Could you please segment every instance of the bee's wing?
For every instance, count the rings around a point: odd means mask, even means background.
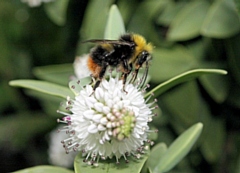
[[[132,44],[124,41],[117,40],[113,40],[99,39],[90,39],[92,40],[87,40],[80,43],[89,43],[104,44],[108,44],[123,45],[132,46]]]

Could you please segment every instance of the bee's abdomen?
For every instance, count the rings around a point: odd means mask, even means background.
[[[98,77],[101,70],[101,66],[95,62],[94,58],[90,55],[89,56],[87,62],[88,69],[90,70],[92,75],[96,78]]]
[[[108,52],[107,50],[100,46],[96,46],[98,47],[93,48],[91,52],[91,56],[94,62],[99,65],[102,65],[102,62],[105,61],[106,58],[105,58]]]

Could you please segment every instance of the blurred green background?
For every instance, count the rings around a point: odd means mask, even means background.
[[[228,76],[215,75],[205,76],[178,86],[158,97],[158,103],[162,111],[152,124],[159,129],[159,135],[156,142],[164,142],[169,145],[180,133],[196,122],[203,122],[204,130],[197,144],[184,160],[171,172],[175,173],[179,172],[200,173],[204,172],[219,173],[240,173],[240,40],[239,1],[227,0],[130,0],[59,0],[49,3],[45,3],[38,7],[32,8],[18,0],[0,0],[0,7],[0,128],[0,172],[9,172],[36,165],[48,164],[48,148],[49,132],[57,126],[56,119],[60,117],[56,112],[62,100],[27,90],[13,88],[8,85],[9,80],[20,79],[39,79],[50,80],[52,75],[60,74],[64,76],[61,81],[54,81],[66,86],[71,75],[74,75],[72,64],[76,55],[88,53],[91,47],[86,44],[79,44],[80,41],[103,37],[108,11],[112,4],[117,4],[124,20],[127,31],[143,35],[146,39],[154,44],[153,60],[150,67],[151,83],[151,88],[172,77],[188,70],[199,68],[216,68],[228,70]],[[41,67],[56,64],[61,66]]]

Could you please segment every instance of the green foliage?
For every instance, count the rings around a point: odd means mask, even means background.
[[[220,1],[215,1],[211,6],[207,14],[202,26],[201,31],[202,35],[209,37],[218,38],[227,38],[232,36],[238,33],[240,28],[239,17],[239,16],[236,11],[236,7],[233,1],[234,0],[222,0]]]
[[[106,39],[115,40],[119,38],[119,35],[121,35],[125,33],[125,27],[123,21],[123,20],[119,11],[116,5],[111,6],[111,9],[110,9],[108,18],[104,35],[104,39]]]
[[[187,130],[172,143],[167,150],[161,157],[158,164],[157,165],[154,169],[153,172],[155,173],[160,172],[166,172],[172,169],[185,155],[189,152],[191,148],[198,138],[201,133],[203,125],[200,123],[197,124],[191,127]]]
[[[135,173],[140,173],[141,170],[144,164],[148,157],[147,152],[142,158],[138,159],[132,159],[134,158],[129,159],[130,164],[126,164],[124,160],[125,159],[121,159],[119,164],[114,163],[116,162],[108,161],[104,161],[99,163],[98,167],[94,167],[87,165],[83,161],[84,157],[83,159],[82,154],[78,154],[75,159],[74,164],[74,168],[76,173],[90,173],[94,172],[101,173],[109,173],[107,172],[115,173],[119,172],[126,173],[130,173],[128,172]]]
[[[49,17],[52,21],[58,25],[62,26],[63,25],[66,23],[66,16],[67,6],[69,2],[69,0],[60,0],[56,1],[53,1],[48,3],[44,5],[45,9],[46,12]]]
[[[199,35],[201,28],[207,13],[209,7],[209,3],[207,1],[203,0],[204,1],[193,1],[190,3],[186,4],[184,8],[182,8],[182,10],[178,12],[177,16],[171,21],[169,28],[168,39],[171,41],[184,41],[195,37]]]
[[[50,81],[57,84],[64,85],[66,86],[68,83],[70,76],[72,76],[74,72],[72,66],[72,64],[61,64],[59,65],[55,65],[43,66],[34,68],[33,72],[36,77],[43,80]]]
[[[160,160],[162,160],[162,158],[166,152],[167,151],[167,147],[165,143],[159,143],[153,147],[151,151],[150,155],[147,161],[147,165],[149,169],[151,172],[156,168],[159,163]]]
[[[73,173],[73,171],[62,168],[57,167],[53,166],[35,166],[37,167],[27,168],[29,169],[25,169],[18,171],[13,172],[15,173]]]
[[[176,86],[176,85],[181,83],[184,82],[191,80],[201,75],[206,74],[227,74],[227,72],[223,70],[211,69],[197,69],[199,70],[194,70],[186,72],[175,77],[167,81],[160,84],[145,95],[145,97],[149,96],[152,92],[153,93],[157,96],[165,92],[172,87]]]
[[[73,94],[68,88],[55,84],[43,81],[31,80],[14,80],[16,81],[12,81],[9,83],[11,86],[27,88],[30,89],[47,94],[59,97],[66,98],[68,96],[73,96]]]

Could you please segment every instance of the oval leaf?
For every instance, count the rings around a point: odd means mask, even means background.
[[[110,9],[108,18],[106,27],[105,29],[104,38],[107,39],[115,40],[119,38],[119,36],[125,33],[126,32],[125,29],[124,23],[121,15],[116,5],[112,5]]]
[[[104,161],[100,160],[97,167],[91,166],[86,163],[83,162],[83,160],[82,153],[80,153],[75,157],[74,166],[75,173],[95,173],[93,172],[100,173],[116,173],[120,172],[125,173],[140,173],[141,170],[148,157],[148,155],[146,154],[141,157],[143,158],[137,159],[133,159],[132,157],[128,157],[129,159],[129,163],[125,163],[124,158],[120,159],[120,163],[118,164],[117,165],[114,161],[114,159],[110,160],[108,159]]]
[[[69,88],[65,87],[55,84],[43,81],[31,80],[13,80],[15,81],[11,81],[8,83],[12,86],[26,88],[34,90],[47,94],[55,96],[64,98],[64,99],[68,96],[73,97],[74,95]]]
[[[153,60],[151,65],[149,69],[149,72],[151,76],[151,78],[154,83],[158,83],[168,79],[186,71],[192,69],[197,66],[197,62],[195,57],[191,55],[187,49],[182,46],[175,46],[170,49],[162,48],[158,48],[154,49],[153,56]]]
[[[200,81],[203,86],[214,101],[218,103],[223,103],[228,96],[229,89],[229,85],[228,78],[224,78],[224,76],[214,75],[210,75],[212,76],[202,76],[200,77]]]
[[[199,35],[200,33],[200,29],[201,27],[209,7],[209,3],[205,1],[193,1],[187,5],[183,8],[182,9],[174,19],[170,25],[170,28],[168,34],[168,39],[171,41],[182,41],[190,39],[195,37]]]
[[[225,127],[224,122],[216,118],[212,118],[208,120],[208,123],[204,124],[205,136],[203,132],[203,138],[200,148],[204,157],[209,163],[213,163],[217,162],[220,157],[221,157],[222,151],[223,150],[226,137],[226,131]]]
[[[190,81],[186,83],[177,87],[169,93],[165,94],[161,97],[163,103],[169,111],[169,112],[172,116],[172,119],[176,120],[179,124],[193,124],[199,121],[199,116],[201,116],[202,112],[203,106],[200,102],[200,100],[201,96],[199,92],[198,87],[195,81]]]
[[[181,83],[191,80],[200,76],[204,74],[219,74],[224,75],[228,73],[224,70],[212,69],[198,69],[196,70],[192,70],[181,74],[168,80],[167,81],[160,84],[156,87],[154,88],[145,95],[145,98],[149,96],[152,93],[154,93],[155,97],[163,93],[174,86],[175,86]]]
[[[203,125],[202,123],[197,123],[191,127],[182,134],[173,142],[169,148],[162,157],[160,161],[154,170],[154,173],[157,173],[162,172],[160,173],[166,172],[173,168],[190,150],[191,148],[198,138],[202,131]]]
[[[79,33],[81,36],[82,40],[79,40],[77,51],[77,55],[86,54],[88,51],[89,53],[89,44],[82,44],[81,42],[85,40],[94,39],[103,39],[103,35],[105,28],[106,23],[107,21],[107,17],[109,10],[109,8],[113,2],[113,0],[109,0],[99,1],[93,0],[95,1],[88,1],[87,9],[86,9],[82,23],[82,27],[80,29]]]
[[[168,1],[168,2],[163,9],[163,10],[159,16],[158,17],[156,21],[156,22],[158,25],[169,26],[170,24],[179,12],[180,11],[184,8],[185,4],[186,5],[188,4],[184,1],[172,2],[174,1]]]
[[[57,0],[55,1],[49,2],[44,4],[45,10],[49,18],[56,24],[61,26],[65,24],[66,18],[66,14],[69,0]]]
[[[14,172],[15,173],[75,173],[72,171],[64,168],[53,166],[35,166],[37,167],[33,167],[21,170]]]
[[[240,28],[240,22],[236,7],[233,1],[234,0],[216,0],[209,9],[202,26],[201,31],[202,35],[209,37],[220,38],[227,38],[232,36],[238,32],[239,32]]]
[[[69,78],[74,74],[73,65],[74,64],[63,64],[59,65],[52,65],[37,67],[34,68],[33,72],[36,77],[40,79],[45,80],[59,84],[63,85],[67,85],[69,81]]]
[[[226,45],[227,51],[226,49],[227,57],[227,63],[231,69],[232,75],[234,79],[235,81],[236,79],[237,84],[240,85],[240,51],[239,46],[240,38],[240,34],[239,34],[236,36],[226,40]]]
[[[159,161],[164,154],[167,150],[167,147],[165,143],[160,143],[158,144],[152,148],[152,149],[150,153],[149,159],[147,161],[147,165],[151,171],[154,170],[154,169],[157,165]]]
[[[159,36],[153,23],[155,22],[153,22],[155,19],[157,13],[158,15],[162,8],[165,8],[165,4],[169,2],[170,1],[152,0],[148,0],[146,1],[142,1],[134,8],[134,12],[133,12],[128,24],[128,30],[131,31],[132,31],[145,36],[146,37],[154,43],[162,43],[162,39],[160,42],[159,40]]]

